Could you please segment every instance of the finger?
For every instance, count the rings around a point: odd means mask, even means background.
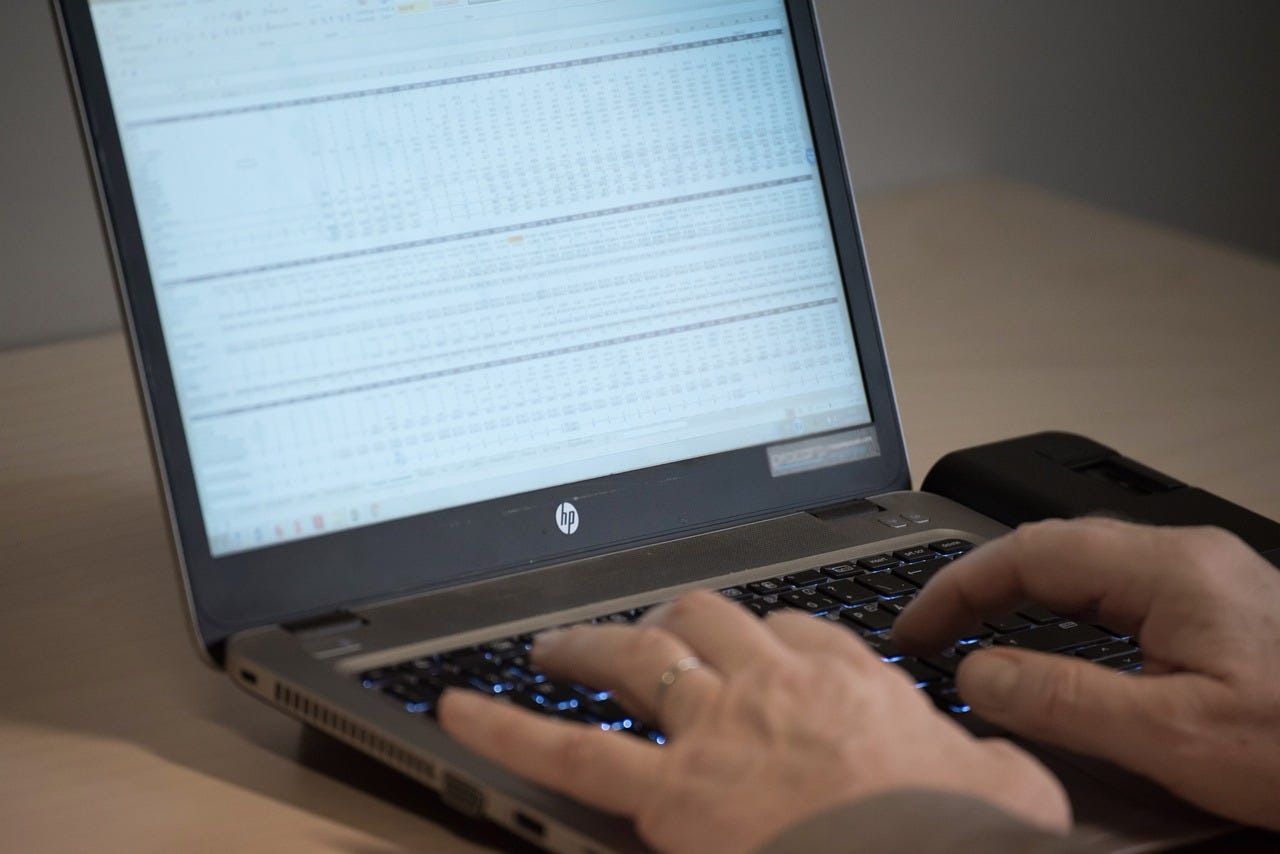
[[[829,621],[799,612],[775,611],[766,616],[764,624],[784,644],[793,651],[801,653],[822,653],[834,655],[857,665],[870,667],[882,663],[882,659],[877,655],[850,630],[833,624]]]
[[[1161,733],[1167,728],[1169,710],[1179,705],[1178,696],[1193,696],[1206,678],[1190,674],[1148,677],[1122,673],[1082,659],[1025,650],[993,649],[972,653],[962,662],[956,677],[961,697],[982,717],[1019,735],[1114,761],[1140,773],[1151,774],[1166,752]]]
[[[680,661],[697,657],[692,649],[669,631],[652,626],[597,625],[575,627],[537,635],[531,653],[534,661],[554,679],[564,679],[619,693],[619,699],[646,722],[662,724],[673,736],[686,727],[710,704],[721,687],[721,678],[708,664],[674,674],[671,684],[663,686],[663,676]]]
[[[471,692],[448,689],[444,694],[439,707],[440,722],[445,731],[468,748],[517,774],[607,812],[632,816],[641,810],[642,799],[658,779],[660,748],[629,736],[604,731],[596,727],[548,718]]]
[[[972,630],[982,618],[1000,615],[1030,599],[1063,614],[1098,613],[1098,619],[1115,629],[1138,632],[1162,580],[1167,581],[1175,563],[1159,529],[1102,519],[1065,521],[1057,520],[1027,525],[974,551],[934,578],[894,624],[894,641],[907,652],[930,654]]]
[[[736,672],[762,660],[777,659],[783,651],[777,640],[758,618],[745,609],[710,591],[698,591],[651,610],[640,624],[657,626],[671,633],[686,643],[700,659],[724,674]]]

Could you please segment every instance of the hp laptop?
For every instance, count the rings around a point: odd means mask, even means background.
[[[519,780],[452,743],[431,716],[442,685],[459,685],[660,744],[665,736],[588,687],[549,684],[524,657],[530,632],[589,619],[632,620],[647,607],[695,588],[721,589],[757,612],[792,606],[841,623],[894,659],[887,640],[894,615],[933,571],[1003,528],[960,505],[909,490],[907,461],[811,2],[788,0],[59,0],[57,5],[110,240],[194,635],[201,654],[247,692],[441,792],[446,802],[553,850],[603,852],[641,847],[628,825]],[[1200,825],[1170,818],[1145,790],[1105,788],[1095,767],[1050,756],[1075,797],[1078,814],[1115,846],[1184,837]],[[999,629],[1033,632],[1044,648],[1065,649],[1116,639],[1032,610]],[[899,661],[947,713],[965,716],[946,664]]]

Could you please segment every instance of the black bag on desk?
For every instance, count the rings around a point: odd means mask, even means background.
[[[1165,525],[1214,525],[1235,533],[1272,563],[1280,567],[1280,524],[1206,491],[1188,485],[1123,456],[1112,449],[1080,435],[1048,431],[957,451],[940,458],[925,478],[921,489],[953,499],[1010,526],[1045,518],[1070,518],[1102,513],[1138,522]]]

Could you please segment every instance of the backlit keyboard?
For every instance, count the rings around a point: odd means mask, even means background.
[[[960,659],[975,650],[996,645],[1075,655],[1124,672],[1142,669],[1142,652],[1130,640],[1103,627],[1066,620],[1034,604],[987,621],[980,630],[938,656],[919,658],[904,656],[892,643],[892,627],[896,618],[931,577],[974,546],[961,539],[946,539],[725,588],[720,593],[760,616],[779,609],[793,609],[833,622],[857,634],[884,659],[905,671],[942,711],[961,716],[970,710],[957,693],[953,679]],[[664,744],[664,734],[636,719],[604,692],[579,684],[551,682],[528,658],[533,636],[525,634],[365,671],[359,677],[366,688],[377,691],[412,714],[434,716],[439,697],[448,686],[476,690],[539,712],[631,734]],[[633,623],[648,607],[599,616],[588,623]]]

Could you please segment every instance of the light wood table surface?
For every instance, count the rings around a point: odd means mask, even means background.
[[[0,850],[463,851],[516,846],[510,837],[452,816],[428,792],[248,698],[196,659],[188,640],[123,339],[115,334],[0,354]],[[1019,185],[976,179],[898,192],[864,204],[865,233],[916,481],[941,454],[959,447],[1041,429],[1081,431],[1146,463],[1273,517],[1280,517],[1280,264]]]

